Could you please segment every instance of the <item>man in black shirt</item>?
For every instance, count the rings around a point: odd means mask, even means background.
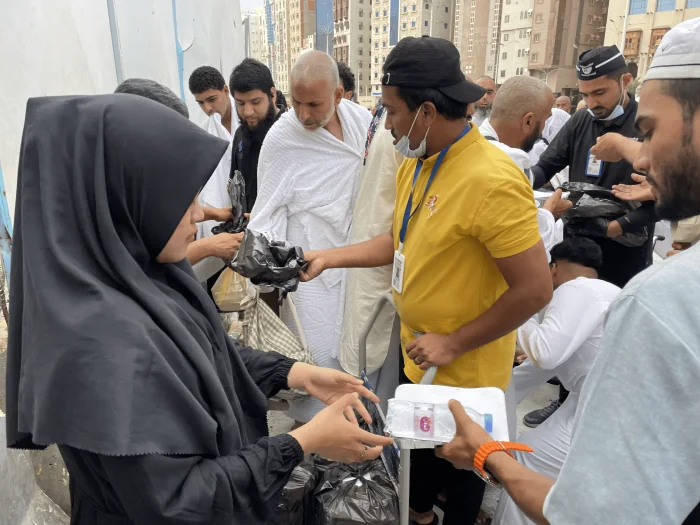
[[[536,188],[542,186],[568,165],[570,181],[592,183],[608,189],[617,184],[629,184],[633,182],[631,176],[634,171],[632,165],[624,160],[612,163],[600,161],[591,152],[599,137],[609,133],[616,133],[634,139],[638,138],[634,125],[638,103],[626,93],[633,79],[617,46],[606,46],[583,53],[579,58],[577,68],[579,89],[587,103],[587,111],[578,111],[564,126],[541,157],[537,165],[532,168]],[[651,260],[651,241],[653,234],[653,216],[644,206],[610,223],[607,232],[607,238],[595,238],[603,250],[603,267],[600,273],[600,278],[622,287],[635,275],[647,267]],[[646,227],[649,237],[647,243],[640,247],[628,248],[613,239],[625,233],[641,231]]]
[[[236,131],[233,140],[231,175],[237,170],[242,173],[246,186],[246,202],[245,211],[249,213],[252,209],[257,196],[257,173],[258,159],[263,141],[268,131],[284,111],[276,106],[277,93],[270,71],[267,66],[256,60],[248,58],[241,62],[232,72],[229,83],[235,103],[236,110],[240,120],[240,125]]]

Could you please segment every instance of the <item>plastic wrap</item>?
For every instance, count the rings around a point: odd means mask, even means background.
[[[240,233],[246,229],[249,221],[245,217],[244,212],[246,199],[245,188],[245,181],[242,175],[239,171],[235,170],[233,177],[229,180],[228,187],[228,192],[232,210],[233,219],[213,227],[211,231],[214,235],[222,233]]]
[[[282,492],[282,499],[274,509],[269,523],[276,525],[315,525],[315,502],[314,493],[318,482],[319,474],[312,457],[305,457],[301,464],[294,468],[290,477]]]
[[[315,492],[316,516],[314,523],[318,525],[396,525],[399,521],[399,507],[397,494],[380,460],[376,459],[370,462],[351,464],[334,463],[324,466],[319,484]]]
[[[246,280],[240,275],[229,268],[225,268],[218,278],[212,289],[212,295],[214,300],[221,312],[236,312],[244,310],[255,298],[254,295],[249,293]]]
[[[610,190],[589,183],[567,182],[562,185],[563,190],[570,192],[568,198],[574,203],[573,207],[566,211],[562,218],[568,235],[576,235],[594,237],[607,238],[607,231],[609,223],[639,208],[639,203],[617,199]],[[629,247],[635,247],[643,245],[648,240],[648,233],[646,227],[642,232],[626,233],[612,240]]]
[[[247,229],[236,256],[229,265],[234,271],[251,280],[253,284],[263,286],[270,286],[280,289],[286,293],[295,291],[299,283],[299,272],[306,267],[302,249],[284,242],[270,241],[262,233]]]
[[[446,443],[452,440],[456,432],[455,420],[447,404],[441,403],[420,403],[404,400],[390,399],[387,419],[386,430],[394,437],[399,438],[416,439],[439,443]],[[473,409],[463,405],[466,412],[472,419],[488,432],[493,432],[493,414],[482,414]]]

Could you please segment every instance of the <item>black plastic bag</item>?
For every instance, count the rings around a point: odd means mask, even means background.
[[[607,231],[609,223],[633,211],[639,207],[638,203],[617,199],[610,190],[589,183],[567,182],[562,185],[563,190],[569,192],[568,200],[573,202],[574,206],[565,212],[562,218],[566,228],[567,235],[607,238]],[[636,247],[641,246],[648,240],[648,233],[645,227],[643,231],[626,233],[612,240],[629,247]]]
[[[245,192],[245,181],[242,175],[239,171],[235,170],[233,177],[229,179],[228,188],[228,192],[232,210],[233,219],[213,227],[211,231],[215,235],[222,233],[240,233],[246,229],[249,221],[245,217],[244,212],[246,199]]]
[[[314,525],[315,511],[314,505],[315,501],[314,494],[318,481],[319,474],[312,457],[305,457],[301,464],[294,468],[290,478],[283,490],[281,500],[274,509],[269,523],[276,525]]]
[[[376,459],[370,462],[358,463],[347,465],[338,462],[328,467],[322,472],[320,482],[315,491],[316,511],[316,525],[393,525],[399,523],[399,506],[398,497],[381,461]]]
[[[302,249],[288,244],[284,242],[270,241],[261,233],[248,229],[246,231],[236,256],[229,265],[236,272],[249,279],[254,285],[270,286],[280,289],[285,293],[292,292],[297,289],[299,282],[299,272],[306,267]]]

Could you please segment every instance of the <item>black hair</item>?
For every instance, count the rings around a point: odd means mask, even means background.
[[[593,269],[599,272],[603,263],[603,257],[602,250],[599,245],[589,238],[581,237],[569,237],[562,242],[556,245],[551,249],[550,254],[552,263],[556,263],[559,261],[566,261]]]
[[[221,73],[216,69],[210,66],[201,66],[193,71],[189,78],[189,89],[192,94],[197,94],[202,93],[210,89],[222,91],[225,86],[225,81]]]
[[[448,120],[453,120],[464,119],[467,112],[468,104],[456,101],[446,96],[436,89],[432,88],[415,88],[398,86],[398,95],[406,104],[410,111],[414,111],[422,104],[426,102],[430,102],[434,104],[438,113]]]
[[[682,106],[683,112],[684,127],[683,140],[685,146],[692,141],[693,133],[693,123],[695,115],[700,109],[700,79],[670,79],[668,80],[662,80],[662,91],[667,95],[675,99]]]
[[[246,58],[237,66],[232,71],[229,82],[229,87],[232,92],[247,93],[255,90],[259,90],[271,97],[274,84],[270,70],[266,65],[252,58]]]
[[[355,75],[351,70],[348,65],[342,62],[337,62],[339,76],[345,92],[355,92],[356,90]]]
[[[173,92],[169,88],[150,79],[132,78],[124,81],[116,88],[115,93],[131,94],[144,97],[160,103],[176,111],[185,117],[189,119],[189,113],[186,104]]]
[[[611,72],[606,74],[606,76],[610,79],[614,80],[619,83],[621,79],[625,74],[630,73],[629,67],[626,63],[625,65],[617,70]]]
[[[277,103],[277,107],[286,110],[288,106],[287,103],[286,99],[284,95],[281,91],[277,91],[276,96]]]

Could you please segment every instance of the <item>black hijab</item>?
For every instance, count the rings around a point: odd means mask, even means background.
[[[255,385],[222,328],[215,307],[194,276],[189,263],[159,264],[156,260],[200,188],[211,175],[228,146],[168,108],[144,98],[130,95],[35,98],[28,102],[20,157],[12,261],[7,380],[7,434],[9,447],[40,448],[55,443],[106,455],[167,454],[226,455],[259,438],[265,431],[265,397]]]

